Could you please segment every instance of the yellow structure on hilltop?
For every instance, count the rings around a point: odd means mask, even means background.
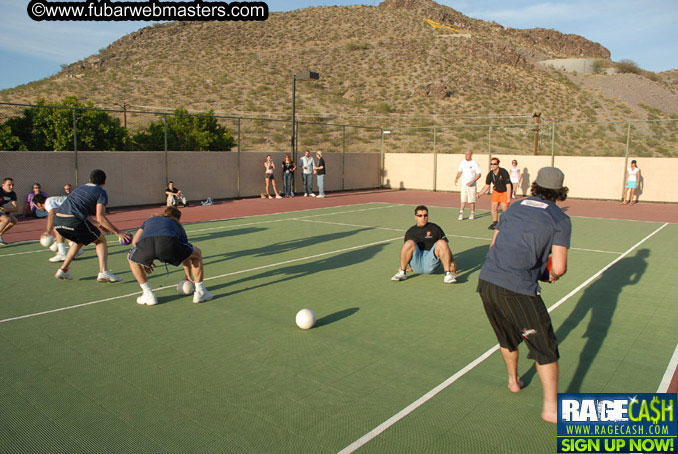
[[[456,33],[461,33],[461,31],[452,27],[448,25],[437,22],[430,19],[422,19],[434,28],[438,29],[442,28],[451,30],[455,32]]]

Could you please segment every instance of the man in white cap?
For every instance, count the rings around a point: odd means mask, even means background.
[[[531,188],[532,196],[510,206],[497,225],[489,251],[479,276],[478,289],[488,318],[498,340],[508,374],[508,389],[513,392],[519,392],[523,385],[517,373],[518,355],[518,345],[524,341],[529,349],[528,357],[537,361],[537,370],[543,389],[543,399],[542,418],[549,422],[557,423],[558,345],[547,309],[540,295],[541,291],[538,281],[556,282],[567,271],[567,251],[570,246],[571,226],[570,218],[556,205],[555,201],[563,201],[567,198],[568,188],[563,186],[564,175],[557,167],[546,167],[539,170],[537,178]]]

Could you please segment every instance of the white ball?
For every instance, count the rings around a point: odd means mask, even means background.
[[[193,283],[185,279],[180,281],[177,285],[177,290],[179,294],[184,295],[188,295],[193,293],[194,292],[194,288]]]
[[[305,330],[313,327],[316,321],[315,315],[313,311],[309,309],[301,309],[296,315],[295,321],[298,327]]]
[[[51,246],[54,241],[54,237],[51,235],[42,235],[40,239],[40,243],[42,246],[47,248]]]

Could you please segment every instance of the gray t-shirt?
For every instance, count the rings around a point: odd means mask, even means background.
[[[101,204],[106,205],[108,201],[107,192],[99,186],[92,183],[88,183],[74,189],[68,196],[66,200],[57,208],[57,213],[73,215],[80,220],[85,220],[89,216],[96,216],[96,204]]]
[[[532,296],[538,295],[541,291],[538,280],[546,271],[549,256],[553,245],[570,248],[571,224],[570,218],[553,202],[532,196],[518,203],[512,203],[497,225],[498,233],[495,244],[489,251],[478,278],[517,293]]]

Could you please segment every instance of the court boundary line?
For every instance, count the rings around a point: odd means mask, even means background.
[[[667,392],[675,373],[678,368],[678,343],[668,364],[664,375],[661,381],[657,390],[657,393],[665,393]]]
[[[275,263],[218,275],[204,278],[204,281],[208,281],[259,270],[283,265],[348,251],[367,247],[379,244],[391,242],[402,238],[399,236],[394,238],[379,241],[322,253]],[[12,321],[34,317],[92,305],[96,304],[134,296],[143,293],[140,291],[130,293],[74,305],[31,314],[27,314],[0,320],[0,324]],[[157,291],[175,288],[176,285],[169,285],[156,288],[153,291]]]
[[[452,384],[483,362],[495,352],[499,350],[499,344],[495,344],[494,346],[440,384],[376,427],[362,437],[342,449],[338,454],[349,454],[360,448],[375,438]],[[600,270],[558,301],[548,308],[548,312],[550,313],[572,297],[591,282],[613,266],[650,238],[667,226],[670,223],[665,223],[657,229],[645,237],[614,260]]]
[[[393,231],[406,232],[406,229],[398,229],[386,227],[376,226],[361,225],[314,220],[306,218],[296,218],[295,220],[306,222],[327,224],[332,225],[338,225],[350,227],[359,227]],[[450,234],[445,235],[448,237],[477,240],[491,242],[492,238],[487,238]],[[621,252],[590,249],[571,247],[570,250],[574,250],[590,252],[613,254],[621,254]]]
[[[280,222],[292,220],[298,220],[307,218],[357,212],[389,208],[393,207],[398,205],[384,206],[345,211],[340,212],[324,213],[306,216],[301,218],[290,218],[269,220],[229,226],[210,227],[205,229],[187,230],[187,233],[201,232],[205,231],[226,229],[252,225]],[[261,215],[255,215],[236,218],[229,218],[217,220],[198,221],[181,225],[199,225],[203,223],[217,222],[241,219],[245,219],[249,217],[268,216],[273,214],[259,214]],[[6,254],[1,254],[0,258],[21,255],[45,252],[49,251],[49,248],[43,248],[43,249]],[[26,240],[10,244],[22,244],[39,242],[39,240]],[[316,209],[303,209],[305,210],[292,211],[285,213],[293,213],[307,211],[318,210]],[[348,206],[370,205],[378,202],[369,202],[371,203],[347,205]],[[126,229],[127,233],[131,230],[135,231],[138,229]],[[318,208],[318,209],[337,208],[335,207],[327,207],[325,208]],[[285,214],[284,212],[274,214]]]
[[[645,220],[631,219],[609,218],[596,217],[575,215],[567,215],[572,218],[593,219],[601,220],[620,221],[636,222],[651,223],[659,224],[664,223],[671,225],[676,225],[678,223],[666,221],[655,221]],[[460,209],[460,207],[449,206],[427,205],[428,207],[439,208],[456,209]],[[406,204],[395,202],[391,203],[395,205],[406,206],[415,206],[411,204]],[[478,208],[476,211],[487,212],[491,212],[491,210]],[[522,201],[528,197],[517,199]],[[389,203],[387,202],[371,202],[374,203]]]

